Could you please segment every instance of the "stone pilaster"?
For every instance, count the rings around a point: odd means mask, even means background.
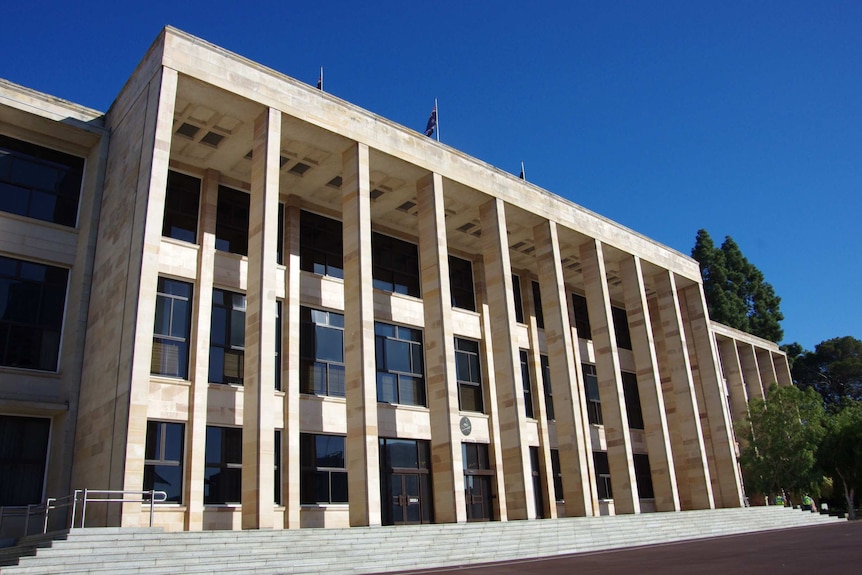
[[[755,351],[759,373],[765,397],[768,394],[769,388],[774,384],[778,383],[778,379],[772,359],[771,353],[768,349],[755,348]]]
[[[748,343],[738,342],[737,346],[744,379],[748,393],[749,399],[765,399],[765,388],[762,381],[754,346]]]
[[[747,415],[748,394],[743,376],[741,363],[735,340],[727,338],[718,337],[716,341],[729,394],[733,422],[743,421]]]
[[[285,247],[285,295],[282,305],[282,349],[280,350],[282,359],[282,390],[284,394],[284,428],[282,434],[282,499],[285,510],[284,521],[284,528],[300,528],[300,437],[300,393],[299,389],[300,367],[299,345],[300,323],[300,212],[297,196],[291,196],[287,202],[284,221]]]

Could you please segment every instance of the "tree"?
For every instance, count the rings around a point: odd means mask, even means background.
[[[775,342],[782,340],[783,332],[779,322],[785,318],[779,309],[780,299],[775,293],[774,289],[765,279],[761,271],[748,261],[732,238],[727,236],[721,247],[716,248],[706,229],[698,231],[692,257],[699,262],[710,316],[713,320]]]
[[[824,411],[821,399],[817,393],[810,389],[804,391],[794,386],[779,386],[774,384],[770,388],[766,400],[754,399],[750,400],[748,417],[737,425],[737,433],[742,445],[740,460],[747,490],[751,493],[772,494],[786,494],[790,492],[805,492],[816,493],[822,476],[818,471],[816,455],[819,443],[824,433],[823,423]]]
[[[831,475],[833,479],[841,481],[848,510],[848,516],[851,520],[856,519],[855,508],[855,491],[862,486],[862,402],[852,401],[845,403],[841,410],[827,421],[826,432],[818,452],[818,459],[825,472]]]
[[[820,394],[827,406],[838,406],[846,399],[858,401],[862,400],[862,341],[850,336],[828,339],[816,345],[814,352],[804,352],[793,362],[792,377],[800,388],[812,388]]]

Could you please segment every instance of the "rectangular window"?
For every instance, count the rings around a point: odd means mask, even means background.
[[[460,338],[455,338],[456,377],[459,389],[459,404],[460,410],[484,413],[482,382],[479,354],[479,342]]]
[[[633,460],[637,487],[640,499],[654,499],[654,490],[651,475],[649,459],[647,454],[633,454]]]
[[[372,271],[374,288],[390,292],[409,295],[415,297],[420,297],[420,287],[418,249],[416,245],[396,238],[373,232],[372,237]]]
[[[541,477],[540,466],[539,448],[531,445],[529,449],[531,464],[531,471],[535,505],[537,518],[544,518],[544,497],[543,499],[544,484]]]
[[[300,437],[300,501],[304,504],[348,503],[348,497],[347,476],[345,446],[346,441],[344,436],[330,435],[318,435],[302,433]]]
[[[520,362],[525,405],[526,417],[531,418],[535,418],[534,411],[531,378],[528,357],[528,352],[525,350],[519,350]]]
[[[596,369],[594,365],[583,363],[581,364],[586,392],[588,419],[590,424],[603,425],[603,421]]]
[[[209,382],[214,383],[243,385],[244,373],[245,323],[246,315],[246,299],[245,295],[214,288],[212,302],[210,354],[209,359]]]
[[[536,281],[531,282],[533,296],[534,310],[538,329],[544,329],[544,322],[541,297],[540,284]]]
[[[449,263],[450,287],[453,308],[454,307],[472,311],[476,311],[474,288],[472,269],[472,262],[459,258],[450,255],[448,259]]]
[[[284,265],[285,223],[285,205],[279,201],[278,207],[277,230],[276,263],[280,265]]]
[[[241,502],[242,446],[242,428],[207,426],[206,431],[204,492],[204,504],[237,504]]]
[[[377,381],[377,393],[379,402],[422,406],[426,406],[422,334],[421,330],[379,322],[375,322]]]
[[[184,424],[154,421],[147,421],[147,427],[144,469],[143,490],[151,490],[164,491],[167,495],[167,502],[182,503],[183,468],[184,454]]]
[[[27,417],[0,415],[0,506],[23,506],[43,502],[43,484],[45,476],[51,420],[47,418]]]
[[[275,344],[275,367],[274,388],[277,392],[282,390],[281,371],[282,371],[281,358],[282,334],[282,301],[276,301]]]
[[[68,270],[57,267],[4,257],[0,257],[0,365],[46,371],[57,371],[68,281]]]
[[[624,309],[616,307],[612,307],[612,315],[616,338],[617,348],[632,350],[632,345],[626,311]]]
[[[338,313],[301,307],[300,312],[300,389],[302,393],[328,396],[345,397],[344,334],[344,316]]]
[[[275,505],[279,506],[283,505],[282,496],[282,430],[276,428],[274,432],[274,501]]]
[[[519,276],[512,274],[513,294],[515,309],[514,308],[516,322],[521,324],[525,323],[524,316],[522,296]]]
[[[188,375],[189,341],[191,326],[191,314],[192,284],[161,277],[158,280],[152,357],[151,362],[151,373],[161,375],[186,379]]]
[[[197,243],[197,232],[201,183],[200,179],[170,170],[168,174],[165,203],[162,235],[171,238],[191,243]]]
[[[628,372],[621,372],[624,396],[627,413],[628,424],[630,428],[644,430],[644,423],[636,374]]]
[[[247,256],[248,250],[249,216],[250,212],[250,198],[249,194],[219,185],[216,224],[216,250]]]
[[[551,378],[548,355],[540,355],[541,365],[541,369],[545,398],[547,417],[548,420],[555,420],[555,416],[551,383]]]
[[[341,222],[303,210],[300,214],[300,269],[323,276],[343,278],[343,231]]]
[[[550,449],[551,456],[552,470],[554,482],[554,486],[555,500],[558,502],[564,502],[564,497],[559,449]]]
[[[0,211],[19,215],[71,227],[76,225],[80,192],[83,178],[84,159],[5,136],[0,135]]]
[[[592,340],[586,297],[573,293],[572,296],[573,306],[573,310],[575,318],[575,326],[579,338],[583,339]]]
[[[598,495],[598,499],[612,499],[613,497],[607,452],[598,451],[594,451],[593,454],[595,473]]]

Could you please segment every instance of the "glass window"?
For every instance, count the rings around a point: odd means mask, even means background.
[[[279,201],[278,207],[277,230],[277,237],[276,258],[277,264],[282,265],[284,264],[284,253],[285,235],[284,231],[285,221],[285,205]]]
[[[210,354],[209,359],[209,382],[214,383],[243,385],[244,372],[245,323],[246,315],[246,299],[245,295],[214,288],[212,302]]]
[[[549,360],[547,355],[540,355],[541,365],[541,369],[545,398],[547,417],[548,420],[555,420],[551,382]]]
[[[628,424],[630,428],[644,430],[644,423],[636,374],[628,372],[621,372],[623,385],[624,397],[627,413]]]
[[[417,245],[395,238],[374,232],[372,232],[372,266],[373,284],[375,288],[390,292],[409,295],[415,297],[420,297],[419,261]]]
[[[647,454],[633,454],[633,460],[637,487],[640,499],[650,499],[654,498],[654,490],[651,475],[649,459]]]
[[[342,223],[338,221],[306,211],[300,211],[300,266],[302,270],[325,276],[343,278],[343,238]]]
[[[248,244],[250,201],[249,194],[219,185],[216,224],[216,250],[242,255],[248,255]]]
[[[301,393],[341,397],[345,397],[344,337],[344,316],[338,313],[301,307],[300,312],[300,387]]]
[[[163,236],[196,244],[201,183],[200,179],[169,170],[168,174],[163,225]]]
[[[631,350],[632,349],[632,345],[626,311],[624,309],[616,307],[612,307],[612,315],[616,338],[616,343],[619,348]]]
[[[573,308],[575,318],[576,330],[579,338],[588,340],[592,339],[591,330],[586,299],[585,297],[577,294],[572,294]]]
[[[540,286],[539,282],[531,282],[533,297],[534,309],[538,329],[544,329],[544,323],[542,305]]]
[[[483,406],[483,395],[479,353],[479,342],[460,338],[455,338],[456,377],[458,382],[460,410],[484,413]]]
[[[376,322],[375,326],[376,346],[377,384],[378,402],[425,406],[424,363],[423,357],[422,332],[416,329]]]
[[[519,276],[512,274],[513,294],[515,309],[515,318],[517,323],[525,324],[524,316],[522,296]]]
[[[37,370],[54,371],[58,370],[58,362],[67,288],[68,270],[61,268],[0,256],[0,365]]]
[[[191,311],[192,285],[187,283],[160,277],[157,286],[157,292],[151,373],[166,376],[184,378],[188,378],[189,337],[191,326]]]
[[[147,421],[143,490],[151,490],[164,491],[167,495],[167,502],[182,503],[183,467],[184,424],[154,421]]]
[[[552,469],[554,485],[555,500],[559,502],[564,501],[564,497],[559,449],[550,449],[551,457]]]
[[[490,462],[488,445],[479,443],[462,443],[462,456],[465,470],[473,471],[492,470]]]
[[[472,262],[459,258],[453,256],[449,256],[450,289],[453,307],[469,310],[476,311],[473,277],[472,272]]]
[[[528,352],[525,350],[519,350],[520,362],[525,405],[526,417],[531,418],[535,417],[534,412],[531,377],[528,359]]]
[[[50,427],[50,419],[44,418],[0,415],[0,506],[23,506],[43,502],[43,483],[45,475]]]
[[[599,451],[594,451],[593,456],[598,495],[598,499],[612,499],[613,497],[607,452]]]
[[[282,430],[275,428],[274,433],[274,503],[279,506],[283,504],[282,497]]]
[[[276,301],[275,344],[275,367],[274,388],[277,392],[282,390],[281,371],[282,371],[281,358],[282,334],[282,327],[281,323],[282,319],[282,301]]]
[[[206,437],[204,491],[204,504],[214,504],[241,503],[242,443],[242,429],[211,426],[206,427]]]
[[[539,519],[544,518],[544,500],[543,493],[545,489],[545,485],[542,479],[541,467],[540,463],[539,448],[531,445],[529,449],[531,464],[531,472],[534,495],[534,499],[536,511],[536,515]]]
[[[83,177],[84,159],[4,136],[0,135],[0,211],[6,212],[72,227],[76,225],[80,192]]]
[[[583,363],[581,364],[586,392],[588,417],[589,423],[593,424],[602,425],[603,421],[596,369],[594,365]]]
[[[335,503],[348,503],[347,475],[345,449],[345,437],[336,435],[318,435],[302,433],[300,437],[300,460],[301,472],[300,481],[301,503],[306,504]]]

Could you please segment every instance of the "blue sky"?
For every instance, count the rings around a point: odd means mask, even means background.
[[[525,161],[528,180],[685,253],[690,252],[698,228],[706,228],[718,244],[729,234],[781,295],[786,342],[797,341],[810,350],[822,340],[847,335],[862,339],[862,68],[862,1],[835,1],[573,1],[303,2],[284,0],[273,2],[47,2],[36,0],[5,6],[0,37],[0,77],[97,109],[106,110],[164,24],[169,24],[303,81],[316,83],[319,66],[325,66],[326,91],[407,126],[422,131],[435,98],[439,99],[441,141],[514,174]]]

